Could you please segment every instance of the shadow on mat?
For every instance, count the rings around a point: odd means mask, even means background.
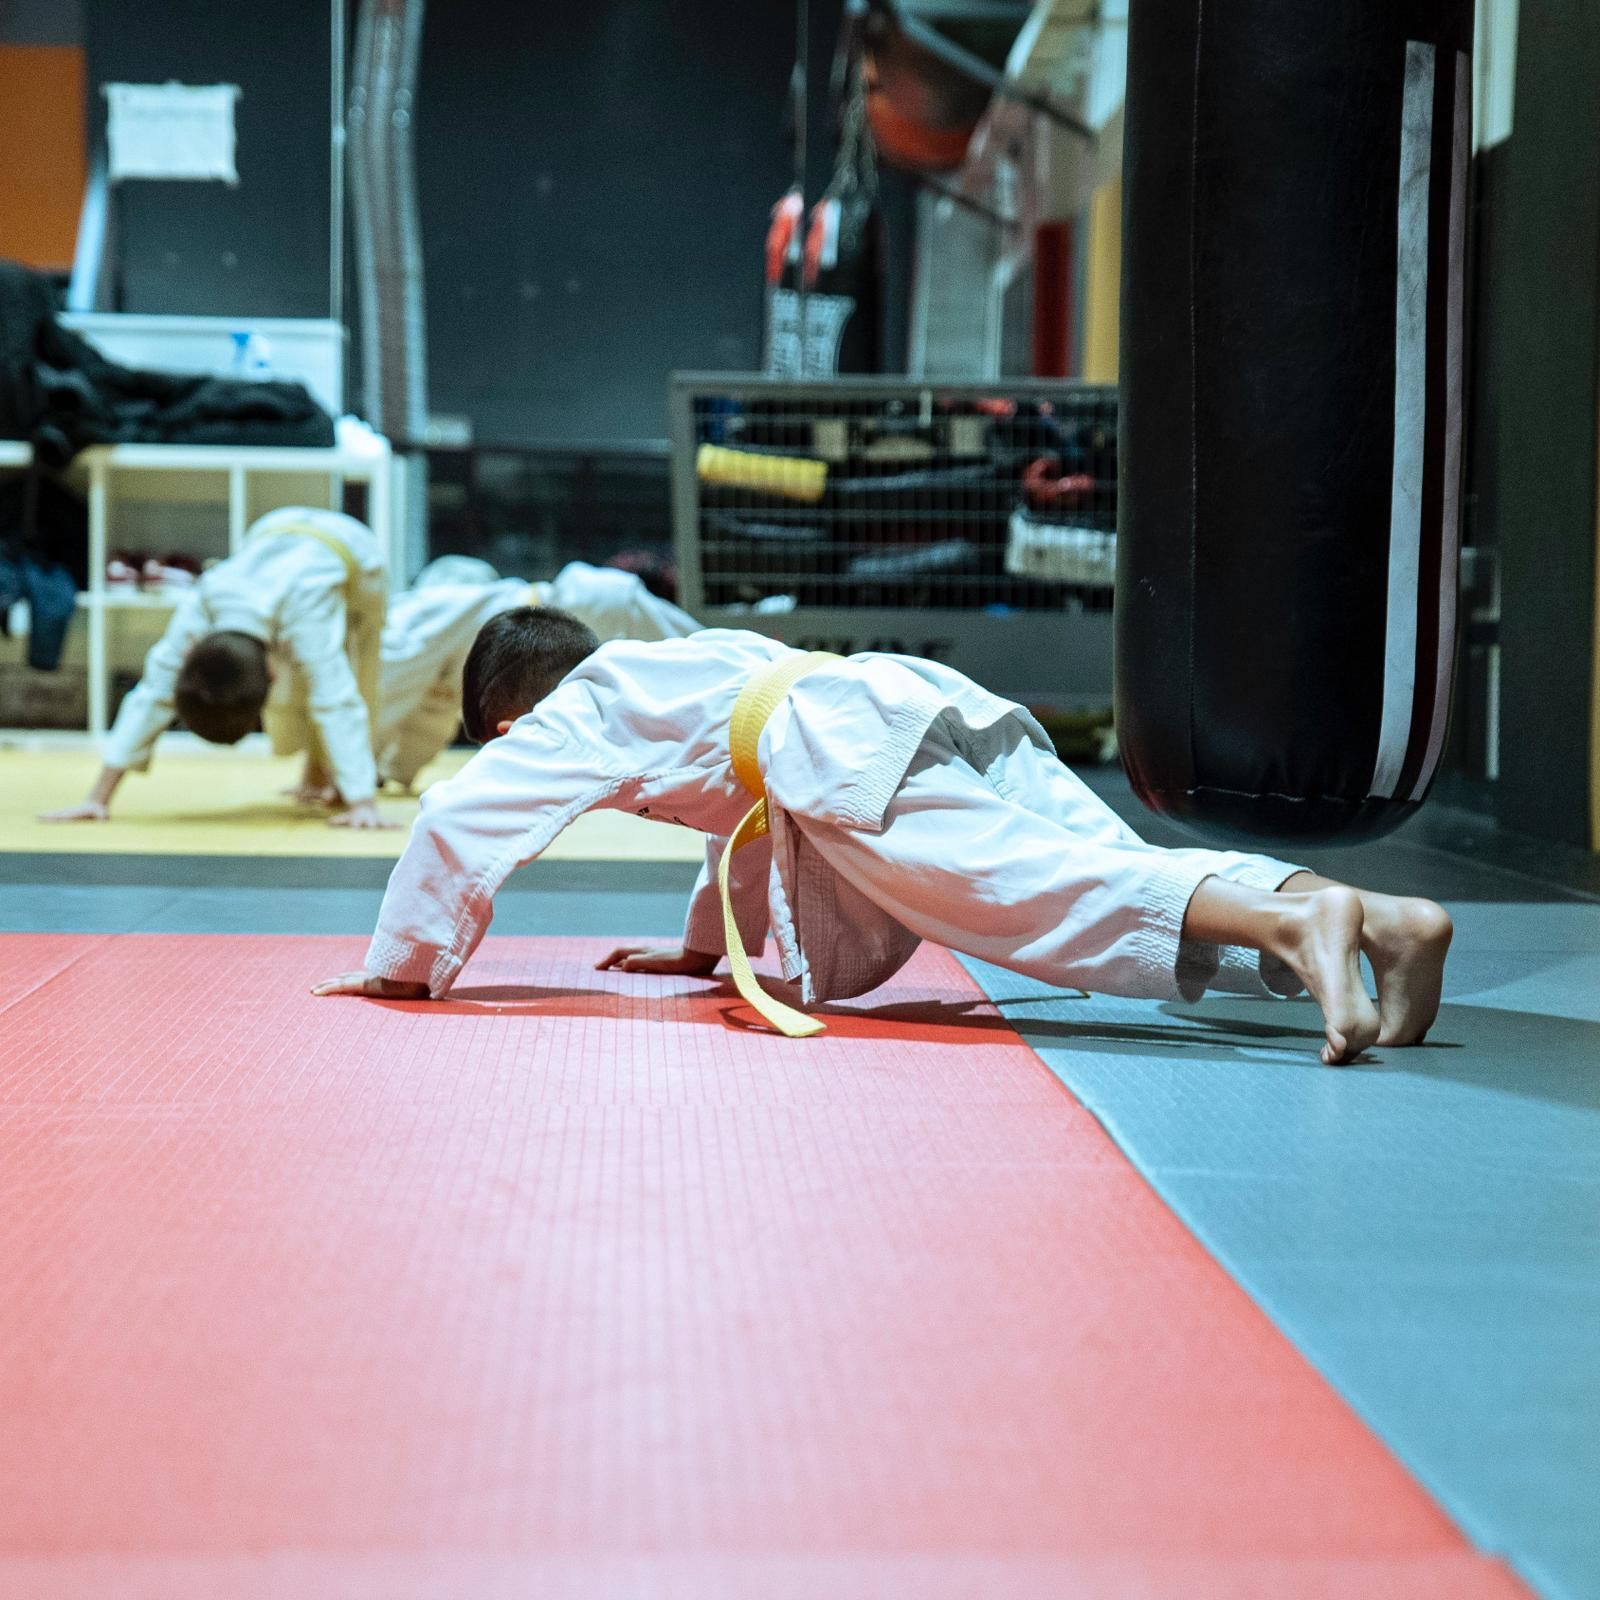
[[[1322,1066],[1315,1053],[1323,1035],[1311,1002],[1216,998],[1194,1005],[1162,1004],[1157,1011],[1171,1022],[1155,1023],[1088,1016],[1081,1020],[1011,1015],[1011,1021],[1023,1038],[1040,1049],[1067,1047],[1098,1055],[1123,1054],[1151,1058],[1165,1054],[1186,1067],[1210,1061],[1238,1063],[1241,1058],[1269,1053],[1289,1064],[1349,1075],[1432,1080],[1600,1112],[1600,1023],[1508,1009],[1445,1003],[1425,1045],[1412,1048],[1375,1048],[1356,1062],[1333,1070]],[[1038,995],[1003,999],[996,1003],[1008,1012],[1045,1003],[1053,1011],[1061,1002]]]
[[[535,1018],[590,1017],[712,1025],[759,1036],[773,1036],[773,1031],[750,1009],[726,980],[686,980],[685,986],[664,994],[603,988],[589,989],[519,985],[456,986],[445,1001],[368,1001],[384,1008],[435,1017],[496,1015]],[[833,1037],[851,1039],[893,1037],[910,1042],[1017,1043],[1017,1032],[1004,1017],[995,1015],[988,999],[976,996],[955,1001],[930,999],[861,1007],[822,1006],[815,1011]]]
[[[1448,1082],[1571,1107],[1600,1111],[1600,1023],[1525,1011],[1445,1002],[1425,1044],[1413,1048],[1377,1047],[1341,1072]],[[1274,1027],[1264,1015],[1281,1007],[1315,1015],[1310,1003],[1216,999],[1192,1008],[1164,1004],[1161,1012],[1174,1018],[1174,1032],[1193,1042],[1208,1042],[1222,1031],[1260,1039],[1276,1033],[1320,1038],[1320,1030]],[[1198,1036],[1194,1024],[1214,1031]]]
[[[117,820],[135,825],[181,826],[278,827],[310,823],[324,823],[333,812],[328,808],[295,806],[287,802],[263,802],[201,812],[125,817]]]
[[[1276,1048],[1297,1059],[1307,1047],[1320,1049],[1324,1037],[1321,1025],[1297,1025],[1307,1010],[1314,1017],[1314,1008],[1293,1007],[1291,1003],[1265,1002],[1276,1010],[1281,1003],[1292,1012],[1275,1023],[1208,1013],[1197,1007],[1161,1006],[1161,1014],[1173,1017],[1172,1023],[1120,1021],[1102,1016],[1086,1016],[1081,1020],[1066,1020],[1058,1017],[1010,1016],[1008,1022],[1028,1043],[1041,1047],[1059,1046],[1078,1047],[1108,1045],[1126,1053],[1138,1046],[1155,1047],[1142,1055],[1178,1049],[1186,1052],[1202,1051],[1215,1060],[1230,1057],[1247,1048]],[[1009,1008],[1040,1005],[1043,996],[995,1000],[1002,1013]],[[1052,998],[1046,1002],[1053,1007],[1064,1002]],[[1312,1062],[1320,1066],[1312,1049]]]
[[[1378,1074],[1446,1080],[1471,1087],[1600,1113],[1600,1023],[1536,1013],[1445,1003],[1425,1045],[1417,1050],[1383,1050],[1376,1061],[1359,1063],[1357,1069]]]
[[[603,988],[588,989],[520,984],[508,985],[455,986],[444,1000],[377,1000],[370,1002],[391,1009],[437,1018],[490,1015],[538,1018],[599,1016],[622,1019],[700,1022],[717,1020],[710,1008],[724,997],[722,985],[688,987],[668,993],[627,992]]]

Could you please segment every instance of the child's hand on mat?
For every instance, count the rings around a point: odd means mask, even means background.
[[[379,830],[396,828],[400,825],[384,817],[372,799],[352,804],[345,812],[327,819],[330,826],[355,830]]]
[[[104,822],[109,820],[109,806],[92,799],[77,805],[54,811],[40,814],[37,820],[50,823],[86,821]]]
[[[308,758],[303,769],[300,782],[282,792],[296,803],[304,805],[337,806],[341,799],[332,774],[320,761]]]
[[[711,974],[721,959],[721,955],[675,947],[650,948],[644,947],[620,947],[596,964],[596,971],[615,970],[633,973],[704,976]]]
[[[358,971],[337,976],[314,985],[310,992],[315,996],[353,995],[394,1000],[417,1000],[430,998],[429,986],[422,982],[395,980]]]
[[[104,822],[109,820],[109,806],[124,776],[124,770],[104,765],[84,801],[78,805],[40,814],[39,820],[45,822]]]

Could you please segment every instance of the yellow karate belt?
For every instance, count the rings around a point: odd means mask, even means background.
[[[273,530],[271,537],[300,537],[312,539],[337,556],[345,570],[347,590],[353,594],[359,575],[359,568],[355,557],[343,541],[320,526],[308,523],[299,523]]]
[[[298,537],[312,539],[338,557],[345,570],[345,589],[347,604],[353,604],[359,584],[360,568],[356,557],[344,542],[321,526],[310,523],[298,523],[276,530],[269,537]],[[377,705],[376,684],[363,682],[361,686],[363,698],[371,710]],[[387,609],[387,599],[384,595],[383,615],[376,617],[377,625],[381,629]]]
[[[349,618],[359,588],[360,568],[355,556],[342,540],[317,524],[305,522],[274,529],[265,535],[270,538],[295,537],[313,540],[335,555],[341,562],[345,575],[344,589],[347,606],[346,647],[362,701],[367,708],[369,718],[375,726],[379,701],[379,640],[387,607],[385,595],[383,607],[359,633]],[[326,765],[329,759],[313,720],[305,732],[296,732],[286,717],[300,713],[276,713],[283,720],[283,733],[274,735],[275,749],[277,737],[305,739],[308,756]]]
[[[759,740],[765,725],[794,684],[811,670],[842,658],[829,652],[812,652],[786,657],[751,675],[736,700],[730,720],[730,749],[735,776],[757,800],[736,827],[721,858],[718,877],[727,952],[734,984],[741,997],[776,1030],[790,1038],[808,1037],[826,1031],[823,1023],[775,999],[763,990],[753,970],[734,916],[730,885],[730,865],[737,850],[769,833],[769,814],[765,786],[758,758]]]

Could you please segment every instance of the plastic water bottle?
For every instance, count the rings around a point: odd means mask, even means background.
[[[231,335],[234,349],[231,370],[233,376],[241,379],[258,380],[270,377],[272,371],[269,343],[262,335],[248,330],[234,330]]]

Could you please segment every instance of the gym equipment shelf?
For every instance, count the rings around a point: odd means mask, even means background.
[[[680,603],[707,625],[751,628],[807,649],[904,653],[943,660],[998,692],[1037,707],[1098,714],[1111,703],[1111,604],[1117,485],[1115,388],[1065,380],[1009,379],[989,384],[859,376],[804,383],[737,373],[674,374],[670,398],[674,532]]]

